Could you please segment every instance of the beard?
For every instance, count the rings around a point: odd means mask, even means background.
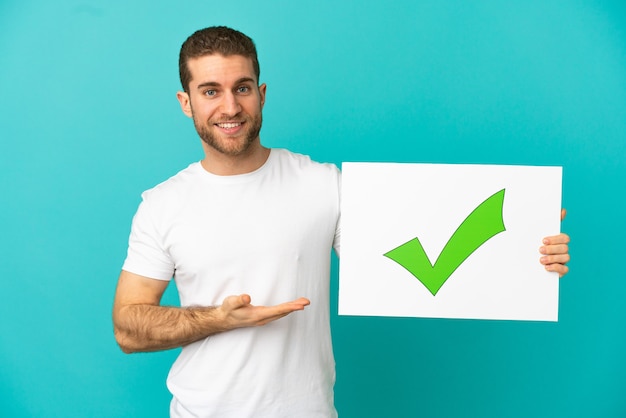
[[[210,120],[204,123],[193,117],[194,124],[197,132],[203,142],[217,151],[225,155],[232,156],[238,156],[246,153],[252,144],[258,139],[262,124],[262,115],[260,112],[253,117],[246,116],[244,120],[244,130],[235,137],[228,137],[222,134],[213,124],[221,122],[219,121],[215,122]]]

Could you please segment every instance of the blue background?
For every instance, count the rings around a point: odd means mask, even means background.
[[[562,228],[573,237],[571,272],[561,283],[559,323],[355,317],[337,317],[337,261],[332,274],[332,324],[337,364],[336,405],[342,417],[626,417],[626,283],[623,276],[624,191],[626,140],[626,5],[620,1],[356,1],[307,1],[167,2],[106,0],[0,1],[0,131],[1,261],[5,268],[0,298],[0,414],[9,417],[166,417],[170,398],[165,386],[166,373],[177,352],[123,355],[114,342],[110,314],[115,285],[125,254],[130,223],[142,192],[203,156],[192,123],[180,111],[175,95],[178,86],[177,57],[180,44],[196,29],[215,24],[230,25],[254,37],[259,49],[262,81],[269,84],[262,139],[267,146],[288,148],[322,161],[388,161],[562,165],[564,170],[563,202],[570,212]],[[177,303],[175,290],[168,289],[166,302]]]

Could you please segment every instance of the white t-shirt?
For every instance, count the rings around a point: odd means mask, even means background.
[[[273,148],[266,163],[255,172],[232,176],[216,176],[205,171],[197,162],[142,195],[143,200],[134,218],[124,270],[147,277],[163,280],[175,279],[182,306],[219,306],[226,296],[250,293],[254,305],[273,305],[303,297],[310,299],[311,306],[261,327],[242,328],[215,335],[185,346],[170,371],[167,383],[172,394],[171,415],[178,417],[335,417],[334,398],[335,367],[330,335],[329,290],[330,253],[333,246],[338,250],[339,225],[340,173],[334,165],[312,162],[309,157]]]

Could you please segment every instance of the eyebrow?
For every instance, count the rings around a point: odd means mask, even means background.
[[[218,87],[222,85],[219,82],[209,81],[199,84],[196,89],[201,89],[207,87]],[[254,83],[256,81],[251,77],[243,77],[237,80],[236,80],[234,84],[236,85],[248,82],[250,82]]]

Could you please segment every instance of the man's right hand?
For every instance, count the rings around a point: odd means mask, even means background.
[[[273,306],[256,306],[251,304],[251,297],[245,293],[241,295],[226,297],[219,309],[223,313],[225,322],[233,328],[237,328],[253,326],[261,326],[281,318],[295,311],[304,310],[305,306],[310,304],[309,299],[303,298]]]
[[[166,307],[159,304],[168,282],[149,278],[122,270],[118,283],[113,310],[114,333],[117,341],[122,350],[126,353],[164,350],[186,345],[215,334],[238,328],[257,326],[261,326],[281,318],[295,311],[303,310],[310,302],[307,298],[302,298],[273,306],[256,306],[251,304],[251,297],[246,294],[226,297],[220,307]]]

